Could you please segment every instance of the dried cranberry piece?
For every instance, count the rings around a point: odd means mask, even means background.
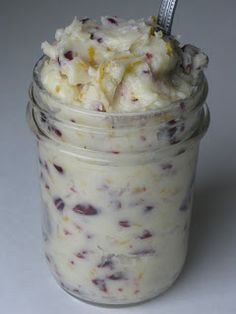
[[[107,18],[107,20],[112,24],[118,25],[117,21],[115,19],[111,17]]]
[[[121,220],[123,221],[119,221],[119,225],[123,227],[127,227],[125,228],[130,227],[130,222],[127,220]]]
[[[104,291],[102,292],[107,292],[107,288],[105,282],[105,280],[97,278],[96,279],[92,279],[92,283],[97,286],[98,286],[99,290]]]
[[[96,208],[91,205],[89,205],[77,204],[73,209],[74,212],[79,214],[86,215],[94,215],[98,214],[98,212]]]
[[[60,198],[55,198],[54,201],[54,203],[56,207],[59,211],[62,211],[64,209],[65,205],[64,201]]]
[[[64,230],[63,230],[65,235],[71,235],[72,233],[68,230],[64,228]]]
[[[55,134],[59,137],[63,136],[62,135],[62,132],[58,129],[56,127],[52,126],[51,128]]]
[[[97,39],[98,44],[99,43],[102,43],[103,41],[103,37],[102,39],[101,37]]]
[[[53,165],[57,171],[61,174],[64,172],[63,168],[60,166],[56,164],[53,164]]]
[[[117,272],[113,274],[108,276],[107,278],[111,280],[120,280],[125,279],[125,277],[123,273],[121,272]]]
[[[171,120],[167,122],[169,123],[167,124],[171,125],[175,125],[176,124],[176,120],[174,119]]]
[[[76,255],[76,257],[83,259],[85,259],[86,255],[88,252],[86,251],[81,251],[83,252],[78,252]]]
[[[65,51],[64,56],[65,58],[70,61],[73,60],[73,52],[70,50],[66,52]]]
[[[141,250],[138,250],[131,253],[131,254],[136,255],[143,255],[154,254],[155,252],[155,250],[153,249],[145,249]]]
[[[162,164],[161,167],[164,171],[165,170],[172,169],[173,167],[173,165],[169,163],[164,163],[166,164]]]
[[[152,237],[152,233],[148,230],[144,230],[141,236],[138,237],[141,239],[146,239]]]
[[[146,206],[144,211],[147,212],[149,212],[154,209],[154,206],[149,206],[151,205],[147,206]]]
[[[145,54],[147,59],[149,60],[152,59],[153,56],[152,53],[148,52]]]

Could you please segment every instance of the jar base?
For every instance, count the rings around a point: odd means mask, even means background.
[[[133,301],[133,302],[121,300],[114,302],[108,300],[104,300],[104,302],[98,301],[95,300],[95,298],[92,300],[88,298],[78,296],[78,294],[74,293],[65,286],[54,277],[59,286],[68,294],[73,297],[79,301],[81,301],[90,305],[107,308],[118,308],[129,307],[139,305],[151,301],[156,298],[160,296],[170,289],[175,283],[181,274],[183,268],[181,268],[181,269],[170,283],[169,283],[163,288],[157,291],[153,294],[151,296],[140,298],[140,300]]]

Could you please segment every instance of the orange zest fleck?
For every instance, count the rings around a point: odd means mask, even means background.
[[[170,41],[167,41],[165,44],[167,52],[167,53],[169,56],[173,54],[173,49],[171,44]]]
[[[92,46],[91,45],[88,49],[88,51],[89,63],[92,65],[96,64],[95,63],[94,57],[95,55],[95,48]]]
[[[61,89],[59,85],[56,85],[55,89],[56,93],[59,93]]]

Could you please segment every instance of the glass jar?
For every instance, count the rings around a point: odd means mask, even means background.
[[[137,113],[109,113],[84,110],[74,105],[63,104],[44,89],[40,80],[40,72],[46,57],[42,57],[35,66],[33,80],[29,93],[29,101],[27,109],[28,122],[37,139],[40,168],[40,180],[43,205],[43,230],[46,259],[53,275],[61,286],[72,295],[80,299],[94,303],[120,305],[136,303],[155,297],[171,286],[181,272],[186,256],[191,212],[193,189],[199,143],[209,124],[209,113],[205,101],[207,94],[207,83],[203,74],[191,97],[183,101],[178,101],[160,110]]]

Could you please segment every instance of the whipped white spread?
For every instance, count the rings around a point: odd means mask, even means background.
[[[42,44],[43,51],[48,57],[41,60],[43,65],[36,69],[37,78],[34,82],[31,102],[35,102],[29,111],[37,133],[40,168],[40,179],[43,204],[43,229],[46,256],[52,272],[62,287],[71,294],[84,300],[105,304],[127,304],[147,300],[163,292],[175,281],[183,266],[186,255],[191,212],[193,187],[200,138],[196,131],[203,132],[200,126],[204,119],[203,100],[194,94],[195,104],[190,105],[190,96],[201,79],[200,75],[207,62],[207,56],[194,46],[188,45],[181,47],[176,39],[164,36],[158,29],[154,18],[124,21],[115,17],[102,17],[101,24],[89,19],[75,20],[68,27],[56,31],[56,40],[52,45],[46,42]],[[99,112],[141,112],[144,114],[124,115],[103,114]],[[180,99],[177,110],[162,111],[165,107]],[[37,88],[38,77],[49,94]],[[162,110],[154,112],[148,112],[158,108]],[[75,110],[79,107],[89,110]]]
[[[135,20],[123,20],[116,17],[102,17],[100,23],[87,18],[81,20],[75,19],[66,29],[58,29],[55,36],[56,40],[52,45],[45,41],[42,45],[43,53],[49,57],[42,70],[41,79],[44,87],[52,94],[65,103],[78,105],[85,109],[110,112],[139,112],[161,108],[170,103],[191,96],[198,74],[207,63],[207,56],[197,48],[187,45],[181,49],[177,40],[172,37],[165,36],[158,29],[155,18]]]

